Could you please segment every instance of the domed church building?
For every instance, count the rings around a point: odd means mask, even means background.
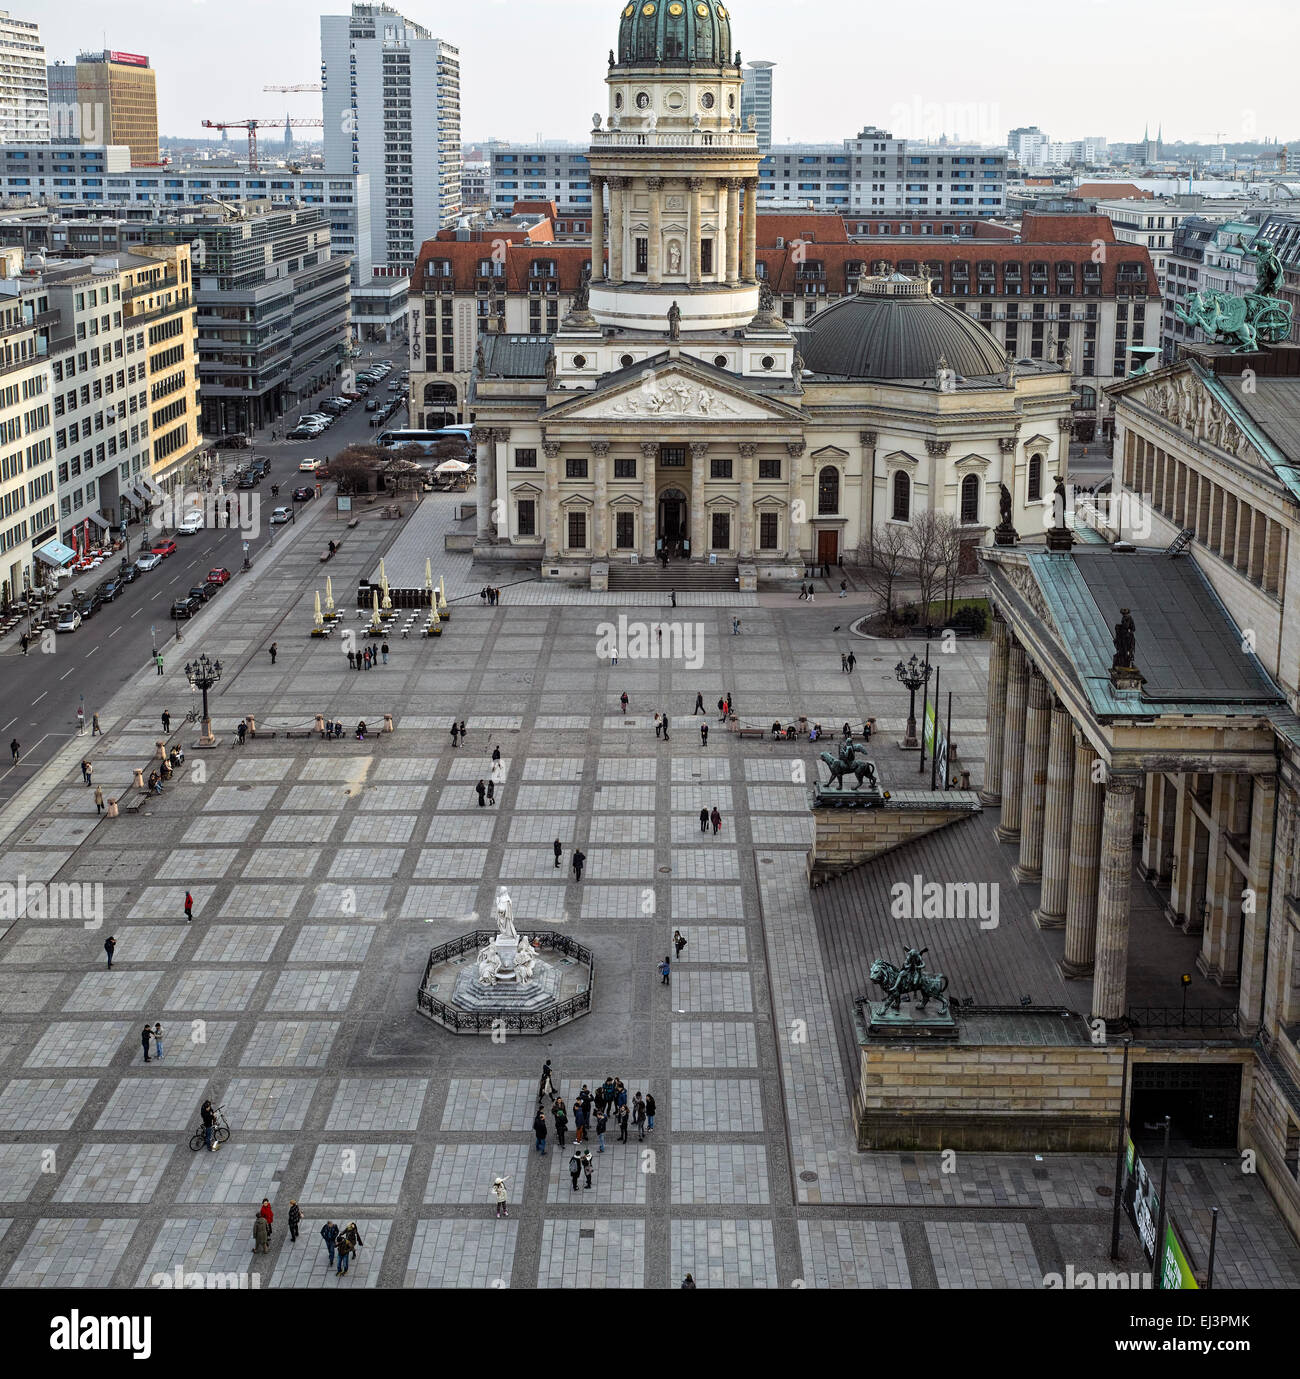
[[[927,278],[860,277],[858,290],[794,329],[781,320],[758,273],[756,212],[759,157],[756,133],[740,121],[742,74],[729,8],[715,0],[638,0],[623,7],[606,77],[606,113],[594,115],[589,158],[594,206],[608,205],[608,217],[594,216],[591,278],[554,336],[480,334],[470,397],[477,451],[478,555],[541,564],[543,576],[618,585],[620,567],[661,558],[736,566],[743,586],[864,554],[879,523],[910,523],[927,508],[948,512],[969,531],[970,558],[998,524],[1000,485],[1012,494],[1012,521],[1024,540],[1044,539],[1054,478],[1067,463],[1071,402],[1068,365],[1009,360],[983,325],[933,295]]]

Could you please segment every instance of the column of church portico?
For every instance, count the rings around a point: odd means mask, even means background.
[[[689,280],[692,285],[698,285],[702,282],[701,265],[702,217],[702,189],[705,182],[702,178],[688,178],[690,217],[689,269]]]
[[[594,470],[594,484],[593,557],[597,560],[605,560],[608,556],[608,453],[611,445],[606,441],[596,441],[591,444]]]
[[[1042,873],[1043,836],[1046,799],[1048,750],[1051,727],[1052,697],[1051,687],[1035,666],[1031,671],[1025,731],[1025,752],[1022,789],[1019,860],[1012,872],[1020,883],[1039,881]]]
[[[491,445],[493,433],[489,428],[473,428],[472,440],[476,448],[476,495],[477,539],[479,543],[486,543],[491,539],[492,495],[495,467],[491,460]]]
[[[1074,783],[1074,749],[1072,720],[1065,706],[1057,700],[1052,706],[1048,759],[1042,853],[1042,873],[1040,903],[1033,916],[1037,926],[1044,929],[1065,927],[1068,892],[1070,849],[1070,830]]]
[[[510,538],[509,514],[507,506],[508,484],[507,476],[508,444],[511,433],[510,428],[498,428],[493,430],[495,475],[491,521],[492,537],[502,542],[508,542]]]
[[[1190,774],[1180,774],[1176,779],[1174,838],[1170,898],[1165,910],[1166,917],[1171,924],[1182,927],[1195,920],[1198,897],[1195,893],[1195,866],[1198,824],[1192,805],[1192,794],[1195,776]]]
[[[643,479],[642,498],[642,558],[653,561],[656,555],[657,502],[656,477],[657,445],[652,442],[642,442],[641,447]]]
[[[626,179],[619,177],[611,177],[608,182],[610,191],[609,252],[609,279],[616,283],[624,280],[623,262],[624,244],[623,211],[623,191]]]
[[[984,777],[984,787],[980,792],[980,800],[989,807],[1001,802],[1001,784],[1010,638],[1010,631],[996,606],[993,611],[988,687],[987,691],[986,754]]]
[[[740,200],[742,185],[742,179],[731,178],[726,180],[726,280],[732,284],[738,284],[742,278]]]
[[[738,545],[738,557],[740,561],[752,560],[754,556],[754,525],[753,488],[757,445],[753,443],[741,443],[739,447],[740,459],[740,503]]]
[[[1125,1015],[1127,1006],[1127,975],[1132,864],[1132,837],[1139,778],[1111,775],[1105,784],[1097,906],[1096,957],[1093,978],[1092,1014],[1113,1022]]]
[[[690,560],[699,561],[706,559],[706,516],[704,503],[705,481],[705,468],[709,447],[709,442],[690,442],[692,464],[690,526]]]
[[[1066,978],[1081,978],[1093,974],[1095,959],[1097,903],[1103,799],[1103,791],[1097,779],[1099,758],[1091,745],[1076,729],[1073,734],[1074,741],[1073,786],[1070,823],[1065,955],[1059,969]]]
[[[1242,929],[1238,1010],[1241,1029],[1250,1029],[1260,1021],[1274,847],[1274,830],[1278,781],[1275,775],[1254,776],[1250,807],[1248,866],[1243,898],[1244,924]]]
[[[786,559],[789,564],[801,564],[801,533],[804,505],[800,497],[800,461],[806,447],[802,440],[786,444],[789,465],[786,546]]]
[[[743,278],[747,282],[755,282],[757,277],[756,264],[756,232],[758,185],[757,179],[750,179],[745,182],[744,249]]]
[[[592,197],[592,265],[591,280],[595,283],[606,279],[605,247],[604,196],[605,179],[598,177],[591,177],[590,182]]]
[[[659,281],[662,277],[662,190],[665,179],[658,177],[652,177],[646,180],[649,197],[648,264],[650,281]]]
[[[545,461],[543,512],[544,558],[547,563],[557,560],[560,551],[558,468],[562,447],[556,443],[543,443]]]
[[[1228,857],[1226,832],[1231,828],[1235,787],[1239,777],[1224,772],[1213,777],[1210,817],[1211,822],[1206,845],[1206,878],[1204,890],[1204,924],[1201,947],[1196,959],[1197,969],[1208,978],[1220,984],[1235,985],[1237,956],[1236,927],[1240,912],[1232,904],[1241,889],[1236,871]]]
[[[1003,731],[1003,754],[1001,819],[995,835],[1002,842],[1019,842],[1020,836],[1026,719],[1030,670],[1023,648],[1013,640],[1009,654],[1008,680]]]

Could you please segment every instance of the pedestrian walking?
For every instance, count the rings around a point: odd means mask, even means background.
[[[92,766],[88,759],[83,758],[80,765],[84,781],[87,787],[90,787],[92,783]]]
[[[479,807],[485,807],[486,799],[486,784],[481,778],[477,783],[475,789],[477,794]]]
[[[732,622],[732,635],[739,635],[740,623],[740,619],[733,617]]]
[[[619,1143],[627,1143],[628,1139],[629,1109],[625,1103],[616,1108],[616,1118],[620,1133],[619,1138]]]
[[[645,1134],[646,1110],[643,1095],[638,1091],[633,1099],[632,1112],[632,1122],[638,1128],[638,1140],[643,1142]]]
[[[575,850],[572,859],[572,863],[575,881],[580,882],[582,878],[582,873],[586,859],[586,854],[579,850]]]
[[[575,1145],[583,1142],[585,1137],[586,1117],[586,1104],[580,1095],[575,1101],[573,1108],[574,1141]]]
[[[494,745],[494,747],[491,758],[494,763],[498,763],[501,759],[501,753],[499,745]]]
[[[842,673],[847,673],[848,669],[847,654],[841,651],[841,669]]]
[[[496,801],[495,798],[495,779],[489,778],[486,785],[487,802],[489,806],[494,805]]]
[[[453,748],[459,747],[459,727],[456,721],[453,721],[450,732]]]
[[[84,734],[85,717],[83,708],[79,706],[76,712],[77,732],[79,736]]]
[[[254,1225],[254,1238],[255,1242],[252,1253],[269,1253],[269,1230],[267,1221],[260,1212],[255,1218]]]
[[[569,1169],[573,1191],[577,1191],[579,1186],[579,1178],[583,1165],[582,1153],[575,1147],[569,1161]]]
[[[155,1056],[160,1062],[163,1058],[163,1029],[160,1022],[156,1022],[153,1028],[153,1034],[155,1049]]]
[[[853,652],[850,651],[847,658],[847,665],[849,673],[853,673],[856,663],[856,658]]]
[[[606,1131],[608,1119],[608,1115],[602,1103],[598,1103],[595,1115],[595,1129],[600,1153],[605,1152],[605,1142],[604,1138]]]
[[[295,1199],[291,1199],[287,1216],[290,1242],[297,1243],[301,1221],[301,1211]]]
[[[553,846],[554,856],[554,864],[556,869],[560,868],[563,848],[561,841],[557,838],[554,842]]]
[[[699,818],[700,818],[700,827],[702,832],[707,832],[709,825],[709,811],[707,807],[701,807]]]
[[[153,1033],[151,1027],[146,1024],[142,1030],[141,1035],[141,1040],[143,1051],[143,1058],[146,1063],[151,1062],[150,1050]]]
[[[673,943],[677,960],[680,961],[682,952],[687,945],[687,940],[681,933],[679,929],[675,929],[673,939]]]
[[[627,711],[628,697],[626,691],[621,692],[620,701],[622,712],[625,716]]]
[[[20,744],[16,738],[10,742],[11,758],[14,763],[17,763],[20,757]]]
[[[551,1062],[548,1058],[544,1064],[539,1084],[538,1099],[539,1103],[544,1095],[549,1095],[553,1105],[556,1098],[556,1093],[553,1081],[551,1067]]]
[[[161,716],[161,721],[165,735],[170,733],[171,716],[169,711],[164,710]]]
[[[707,723],[700,724],[700,734],[702,747],[707,748],[709,727]]]
[[[677,606],[677,599],[675,589],[670,592],[670,601],[671,607],[676,608]]]
[[[680,1286],[681,1289],[695,1289],[697,1286],[691,1274],[687,1272]]]
[[[695,707],[692,714],[706,714],[706,710],[703,701],[702,692],[697,692]]]
[[[654,1123],[656,1108],[655,1099],[651,1093],[647,1093],[645,1099],[646,1121],[647,1132],[652,1132],[654,1128]]]
[[[355,1255],[358,1248],[364,1243],[360,1238],[355,1222],[351,1222],[340,1234],[337,1241],[338,1257],[337,1277],[348,1272],[351,1258]]]
[[[804,600],[807,595],[807,588],[806,583],[801,581],[799,599]]]
[[[278,643],[273,642],[268,649],[272,666],[275,665],[278,652]]]
[[[815,590],[811,584],[808,590],[807,600],[811,603],[815,602]]]
[[[107,957],[107,968],[111,970],[116,946],[116,940],[114,936],[110,935],[105,940],[104,947]]]
[[[670,740],[669,731],[669,720],[667,714],[665,713],[662,720],[663,728],[663,738],[666,742]]]
[[[505,1183],[506,1179],[500,1176],[493,1178],[492,1189],[492,1194],[495,1200],[496,1210],[496,1219],[509,1218],[507,1203],[508,1199]]]
[[[462,746],[467,737],[467,730],[465,720],[461,720],[459,724],[459,732],[462,744]]]
[[[97,813],[103,813],[105,808],[103,791],[102,786],[96,785],[94,789],[94,801],[97,809]]]
[[[657,739],[662,737],[662,723],[661,716],[657,711],[654,716],[655,734]]]
[[[716,805],[712,809],[710,816],[713,834],[716,836],[720,829],[722,821],[722,817]]]
[[[359,672],[363,669],[363,653],[359,650],[356,654],[354,669]]]
[[[187,921],[192,922],[194,901],[191,893],[188,889],[185,894],[184,905],[184,909]]]
[[[552,1114],[558,1146],[565,1147],[568,1122],[568,1113],[562,1097],[553,1098]]]
[[[164,675],[164,658],[161,652],[156,654],[156,661],[157,675],[160,677]]]
[[[274,1213],[268,1199],[263,1198],[261,1206],[259,1209],[259,1215],[267,1222],[268,1236],[273,1232],[273,1221]]]
[[[533,1124],[533,1130],[535,1138],[537,1152],[544,1156],[546,1152],[546,1144],[548,1133],[548,1124],[540,1103]]]
[[[339,1227],[331,1221],[327,1220],[320,1232],[321,1237],[326,1245],[328,1256],[328,1267],[333,1267],[335,1263],[335,1252],[336,1244],[339,1234]]]
[[[349,668],[354,668],[355,654],[353,650],[348,650],[346,654]]]
[[[594,1165],[592,1156],[588,1148],[584,1150],[581,1155],[582,1168],[585,1176],[584,1183],[584,1190],[592,1189],[593,1184],[593,1177]]]
[[[97,712],[92,713],[92,736],[100,735],[101,731],[99,716]]]
[[[670,974],[671,970],[669,957],[666,954],[659,967],[659,971],[661,978],[661,984],[666,985],[670,985]]]
[[[20,646],[22,655],[27,656],[30,638],[28,634],[24,632],[20,637]]]
[[[839,596],[841,598],[847,598],[847,583],[845,580],[841,580]]]

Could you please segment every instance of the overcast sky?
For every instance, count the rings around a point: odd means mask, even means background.
[[[1288,64],[1300,26],[1293,0],[1256,0],[1242,12],[1213,0],[990,0],[933,0],[921,7],[842,0],[735,0],[732,31],[743,58],[775,60],[775,140],[840,140],[868,123],[888,127],[900,138],[947,135],[1000,144],[1011,127],[1036,124],[1057,140],[1097,134],[1128,142],[1162,120],[1167,140],[1295,139],[1299,122]],[[319,95],[263,94],[263,85],[319,81],[319,14],[348,12],[350,5],[290,0],[4,0],[12,15],[39,20],[49,60],[72,58],[79,49],[104,47],[148,54],[157,73],[161,134],[202,136],[200,120],[320,114]],[[409,0],[392,6],[461,49],[463,138],[585,138],[594,110],[604,111],[606,54],[616,39],[622,0],[463,0],[460,4]],[[1273,80],[1260,79],[1251,52],[1282,59]]]

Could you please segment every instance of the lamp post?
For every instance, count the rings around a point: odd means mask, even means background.
[[[920,663],[914,653],[907,663],[900,661],[896,667],[896,677],[909,691],[909,713],[905,739],[902,745],[906,748],[914,748],[918,746],[916,731],[915,704],[915,691],[928,683],[932,667],[928,661]]]
[[[199,745],[208,747],[217,745],[212,731],[208,700],[208,693],[221,678],[222,670],[220,661],[212,662],[206,654],[200,654],[195,660],[186,664],[184,670],[188,682],[192,688],[200,690],[203,696],[202,721],[202,729]]]

